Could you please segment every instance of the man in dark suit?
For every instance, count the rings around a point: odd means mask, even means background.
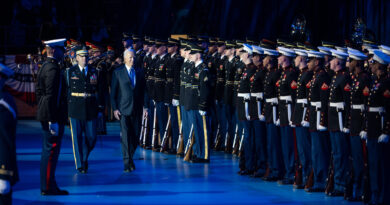
[[[60,151],[61,142],[64,131],[64,127],[66,120],[66,97],[64,87],[64,83],[60,67],[60,63],[63,59],[64,55],[64,45],[65,39],[55,39],[57,40],[45,41],[47,55],[47,59],[38,72],[37,76],[36,93],[38,106],[37,109],[37,120],[41,122],[43,133],[43,143],[41,159],[41,195],[68,195],[67,191],[58,188],[55,178],[55,171]]]
[[[111,95],[111,101],[115,118],[120,121],[121,131],[121,143],[124,165],[124,172],[131,172],[135,170],[135,166],[132,158],[135,152],[137,145],[137,137],[140,130],[143,105],[145,81],[142,68],[135,68],[134,65],[136,65],[135,58],[135,51],[131,49],[126,49],[123,55],[125,64],[115,70],[113,74],[111,88],[112,88]]]

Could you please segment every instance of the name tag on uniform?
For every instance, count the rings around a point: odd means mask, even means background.
[[[75,72],[72,72],[71,77],[72,80],[77,80],[80,78],[76,76]]]

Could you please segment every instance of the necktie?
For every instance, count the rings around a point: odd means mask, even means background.
[[[130,69],[130,75],[129,73],[130,77],[130,80],[133,87],[135,87],[135,82],[136,84],[135,79],[135,73],[134,69]]]
[[[85,71],[85,66],[82,70],[82,74],[85,76],[86,76]]]

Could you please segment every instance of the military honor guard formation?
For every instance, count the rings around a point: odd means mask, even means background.
[[[123,33],[123,48],[116,50],[109,45],[106,49],[94,43],[62,39],[44,41],[46,58],[40,63],[36,85],[36,92],[38,108],[36,118],[40,122],[43,133],[43,143],[41,159],[41,195],[68,195],[67,190],[61,190],[56,182],[55,173],[64,131],[69,125],[76,173],[88,174],[88,159],[96,143],[97,136],[106,134],[106,121],[119,120],[124,172],[135,172],[136,168],[133,157],[137,147],[174,155],[189,163],[213,163],[213,151],[225,152],[239,158],[238,175],[259,178],[310,192],[321,192],[332,197],[340,196],[350,201],[363,201],[368,204],[382,204],[389,194],[390,160],[389,132],[390,128],[390,47],[365,38],[361,44],[339,44],[323,41],[318,47],[306,42],[295,42],[289,39],[231,40],[201,36],[184,35],[167,38],[142,37]],[[11,96],[2,89],[0,103],[1,136],[0,141],[0,190],[1,202],[11,201],[11,186],[18,181],[15,146],[16,124],[16,108]],[[6,79],[12,76],[13,71],[2,64],[0,70],[0,84],[2,88]]]

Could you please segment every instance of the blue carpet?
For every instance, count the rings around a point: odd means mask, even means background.
[[[123,164],[120,150],[119,123],[108,123],[108,136],[99,136],[96,146],[90,157],[88,174],[78,174],[76,170],[73,156],[69,128],[66,129],[56,174],[57,182],[60,187],[70,192],[70,196],[40,196],[39,175],[41,144],[41,133],[40,126],[36,121],[18,121],[17,140],[18,165],[20,174],[20,180],[14,187],[13,204],[27,204],[31,205],[40,204],[58,205],[63,204],[225,204],[276,204],[280,205],[287,204],[313,204],[317,205],[336,204],[361,204],[359,203],[348,203],[340,197],[334,198],[328,197],[321,193],[307,193],[302,190],[293,190],[292,186],[283,186],[273,182],[265,182],[261,180],[237,175],[238,167],[238,158],[219,152],[212,152],[212,160],[210,164],[192,164],[184,162],[175,156],[158,153],[138,148],[134,158],[136,167],[136,171],[132,173],[123,173]]]

